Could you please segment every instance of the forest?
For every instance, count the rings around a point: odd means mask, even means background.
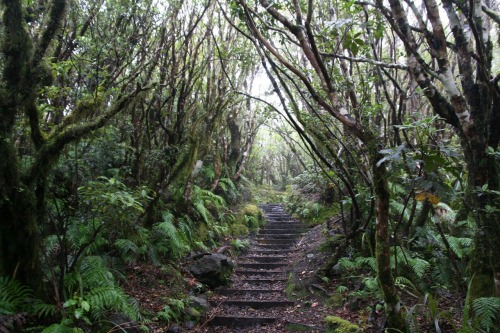
[[[200,255],[218,253],[237,258],[266,223],[263,204],[280,204],[290,217],[308,227],[309,256],[320,258],[308,285],[293,283],[300,273],[289,273],[286,293],[305,317],[315,315],[313,332],[500,332],[500,92],[500,3],[491,0],[0,0],[0,332],[203,332],[210,315],[190,312],[188,296],[195,286],[208,298],[213,292],[191,275],[188,266]],[[245,332],[293,332],[290,328],[240,331]],[[314,288],[323,297],[307,302]],[[332,316],[350,324],[334,326]]]

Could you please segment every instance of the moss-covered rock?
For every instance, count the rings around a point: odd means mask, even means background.
[[[262,214],[259,208],[255,205],[251,204],[248,204],[244,206],[243,210],[243,214],[246,215],[255,216],[259,217]]]
[[[235,223],[230,226],[231,234],[235,235],[236,236],[246,236],[249,234],[249,230],[247,226],[245,224],[239,223]]]
[[[251,231],[257,231],[260,225],[263,220],[263,218],[261,210],[255,205],[251,204],[246,204],[241,211],[240,219],[241,223],[245,224],[248,228]]]
[[[362,331],[360,327],[346,320],[336,316],[327,316],[324,320],[327,326],[327,333],[361,333]]]

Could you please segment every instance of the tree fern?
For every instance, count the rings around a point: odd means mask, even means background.
[[[498,328],[500,317],[500,297],[483,297],[475,299],[472,303],[472,308],[474,312],[475,316],[475,321],[477,325],[488,332],[495,327]]]

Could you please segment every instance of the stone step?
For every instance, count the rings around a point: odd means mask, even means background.
[[[218,288],[217,293],[224,296],[239,296],[247,294],[271,294],[275,293],[277,294],[281,294],[285,295],[284,290],[280,289],[241,289],[225,288],[223,289],[219,289]]]
[[[304,232],[299,228],[291,230],[287,228],[261,228],[259,231],[259,236],[274,235],[284,234],[289,235],[300,236]],[[304,230],[305,232],[305,227]]]
[[[296,248],[286,249],[277,248],[279,249],[265,248],[260,249],[256,248],[251,248],[246,252],[252,254],[266,255],[271,256],[277,254],[288,254],[291,252],[296,251],[298,250]]]
[[[254,317],[232,316],[214,316],[209,323],[210,326],[222,326],[236,328],[236,327],[240,328],[244,328],[257,326],[275,323],[279,319],[275,317]]]
[[[291,301],[270,301],[248,300],[226,300],[222,302],[209,302],[214,306],[220,306],[218,305],[226,306],[247,307],[252,308],[257,310],[260,309],[264,309],[280,307],[286,307],[291,306],[295,303]]]
[[[303,223],[297,222],[274,222],[272,223],[268,223],[261,227],[261,230],[276,229],[284,229],[290,231],[294,230],[295,229],[306,229],[306,227]]]
[[[242,282],[249,284],[254,284],[269,283],[269,284],[282,282],[286,282],[289,280],[285,278],[272,278],[274,279],[269,278],[265,278],[259,279],[252,278],[250,279],[241,279]]]
[[[270,270],[282,267],[288,266],[288,264],[286,263],[238,263],[238,267],[242,268],[253,269],[266,269]]]
[[[242,257],[243,260],[247,260],[252,261],[259,263],[280,263],[280,265],[282,261],[285,261],[290,257],[286,256],[279,256],[274,255],[270,256],[250,256]],[[285,265],[287,265],[286,262]]]
[[[258,238],[254,238],[257,239],[289,239],[293,240],[298,238],[300,235],[300,233],[264,233],[266,234],[259,233]]]
[[[280,274],[283,275],[287,273],[287,272],[283,271],[279,271],[259,270],[254,270],[250,269],[246,270],[241,269],[237,269],[233,271],[235,274],[244,275],[248,275],[265,276],[267,277],[275,275],[276,276]]]
[[[297,239],[274,239],[260,238],[256,238],[252,241],[258,246],[265,245],[293,245],[297,243]]]
[[[254,244],[259,247],[255,250],[265,249],[276,250],[287,250],[287,251],[292,248],[294,244]]]

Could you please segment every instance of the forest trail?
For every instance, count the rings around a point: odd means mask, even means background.
[[[210,300],[213,310],[209,320],[198,332],[291,332],[295,331],[322,332],[321,328],[314,326],[320,323],[308,323],[306,318],[297,313],[295,304],[286,297],[285,290],[288,279],[289,271],[293,264],[291,253],[297,250],[296,245],[300,237],[306,230],[305,225],[294,219],[284,211],[282,204],[267,204],[259,206],[264,212],[267,222],[260,230],[258,236],[251,240],[251,248],[236,260],[236,268],[233,273],[231,287],[218,290]]]

